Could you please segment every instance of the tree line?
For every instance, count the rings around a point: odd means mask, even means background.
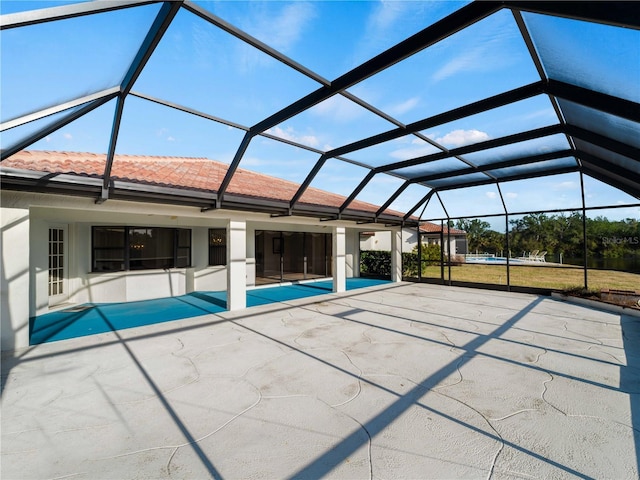
[[[517,257],[535,251],[546,251],[549,255],[579,258],[583,256],[583,221],[580,211],[569,214],[548,215],[543,213],[530,214],[509,221],[509,248],[512,256]],[[588,256],[604,258],[622,258],[640,256],[640,222],[636,219],[629,218],[617,221],[613,221],[601,216],[586,219],[586,247]],[[486,253],[506,255],[505,233],[493,230],[488,222],[478,219],[459,219],[449,225],[467,233],[468,249],[469,253]]]

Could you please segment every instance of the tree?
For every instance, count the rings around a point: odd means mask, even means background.
[[[488,222],[477,219],[458,219],[455,225],[455,228],[465,231],[467,235],[468,247],[470,252],[484,250],[483,246],[487,236],[490,231],[490,225]]]

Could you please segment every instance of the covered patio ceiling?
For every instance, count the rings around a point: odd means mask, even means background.
[[[637,2],[589,2],[487,1],[467,3],[452,11],[443,11],[433,22],[331,80],[217,14],[215,3],[190,1],[130,1],[77,3],[2,15],[2,161],[25,149],[35,148],[55,132],[109,104],[109,118],[104,135],[104,173],[100,181],[79,177],[55,183],[49,175],[43,184],[69,192],[95,195],[97,203],[113,198],[136,199],[136,185],[118,189],[111,176],[120,138],[138,134],[130,130],[146,120],[124,121],[125,103],[140,102],[169,109],[218,127],[217,133],[197,136],[194,141],[204,143],[233,142],[228,169],[218,188],[206,194],[181,190],[181,201],[206,209],[262,210],[277,215],[309,215],[324,219],[350,219],[362,222],[415,223],[432,197],[440,192],[494,184],[507,211],[500,186],[507,182],[578,171],[640,200],[640,21]],[[235,82],[222,68],[238,51],[220,47],[216,52],[216,77],[208,80],[208,91],[180,84],[162,76],[154,58],[165,44],[180,41],[184,26],[206,28],[206,35],[219,35],[278,65],[268,72],[281,76],[279,90],[289,92],[289,101],[269,110],[251,102],[253,98],[269,99],[266,79],[255,73],[246,90],[247,110],[225,108],[214,98],[226,96],[225,83]],[[400,99],[400,91],[415,99],[430,56],[438,55],[450,38],[473,38],[474,27],[499,19],[509,43],[521,45],[532,74],[515,74],[497,86],[470,76],[441,73],[443,80],[457,83],[461,100],[448,98],[407,114],[405,109],[384,108],[387,99]],[[53,43],[82,41],[64,32],[81,22],[118,22],[117,15],[135,15],[139,41],[128,51],[119,46],[111,54],[128,60],[93,82],[88,72],[67,72],[60,79],[73,78],[73,88],[49,88],[50,77],[24,79],[33,71],[20,62],[50,62],[49,55],[72,56],[82,48],[36,48],[17,55],[35,30],[45,25],[65,39],[50,37]],[[305,154],[306,162],[292,160],[291,166],[305,171],[297,192],[285,203],[238,202],[227,190],[241,164],[251,169],[250,148],[259,148],[261,139]],[[311,209],[299,201],[329,164],[338,162],[358,171],[341,207]],[[361,120],[332,125],[348,134],[342,144],[322,144],[315,141],[324,125],[312,113],[327,106],[338,101],[345,108],[363,110],[370,122],[365,129]],[[464,125],[480,124],[488,113],[512,125],[499,136],[481,135],[453,144],[432,133],[437,129],[470,132]],[[397,187],[376,197],[379,210],[357,218],[347,216],[351,202],[380,178],[395,178]],[[592,34],[594,25],[599,33],[598,43],[615,45],[622,33],[626,43],[619,48],[624,54],[611,69],[579,42],[582,35]],[[3,188],[42,189],[43,176],[2,169]],[[515,120],[515,112],[535,114],[540,108],[554,111],[529,129]],[[410,190],[413,201],[400,218],[384,213]],[[421,147],[401,156],[388,154],[400,141]],[[34,91],[51,90],[48,99],[35,102],[21,88]],[[315,132],[314,136],[290,133],[285,122],[294,122],[298,132]],[[167,191],[155,188],[154,198],[172,199]],[[326,52],[340,64],[341,50]],[[491,58],[481,68],[487,75],[493,67]],[[149,188],[138,187],[139,198],[149,194]],[[314,38],[318,49],[323,50],[324,38]]]

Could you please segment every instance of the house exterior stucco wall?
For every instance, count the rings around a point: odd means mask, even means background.
[[[346,278],[359,277],[360,275],[359,261],[360,253],[359,232],[354,229],[346,229],[346,253],[345,257],[346,265]]]
[[[2,210],[2,351],[11,350],[29,346],[29,319],[55,309],[83,303],[124,302],[181,295],[195,290],[206,291],[227,291],[227,266],[208,266],[209,237],[208,228],[226,228],[230,220],[246,222],[246,287],[255,286],[255,231],[260,230],[330,233],[337,227],[345,228],[345,274],[347,278],[359,275],[359,230],[348,222],[321,222],[312,218],[285,217],[276,219],[264,214],[215,210],[203,213],[197,208],[111,200],[97,205],[92,198],[75,197],[4,190],[0,191]],[[187,228],[191,230],[192,267],[182,268],[112,272],[92,272],[92,227],[101,225]],[[51,226],[66,228],[67,254],[65,258],[66,292],[61,306],[50,306],[48,287],[49,270],[48,234]]]
[[[360,246],[361,250],[387,251],[391,251],[392,243],[391,231],[377,231],[372,235],[368,235],[360,239]],[[402,252],[411,252],[417,244],[417,232],[415,228],[404,228],[402,231],[402,238],[401,242],[402,248]],[[440,244],[440,237],[439,233],[431,234],[423,234],[423,242],[432,243]],[[467,253],[465,252],[458,252],[456,246],[456,240],[459,236],[455,235],[451,235],[448,244],[452,254],[459,253]],[[444,239],[446,253],[447,238],[446,233]]]
[[[67,302],[72,303],[132,301],[181,295],[194,290],[226,290],[226,268],[222,266],[208,266],[208,228],[226,228],[224,220],[218,219],[207,220],[185,216],[180,207],[171,207],[148,204],[133,204],[138,207],[133,210],[128,202],[107,202],[102,205],[96,205],[89,199],[54,196],[36,196],[14,192],[13,195],[31,204],[29,209],[31,282],[34,298],[33,307],[30,312],[31,316],[40,315],[49,311],[48,284],[48,230],[50,226],[66,226],[68,247],[66,271],[67,277]],[[102,225],[146,226],[190,228],[192,235],[192,268],[181,268],[118,272],[91,272],[91,227]],[[12,192],[3,193],[3,199]]]
[[[33,300],[30,294],[30,241],[29,208],[21,202],[3,198],[0,210],[0,218],[2,222],[0,244],[2,250],[0,295],[0,316],[2,337],[1,342],[2,350],[11,350],[27,345],[29,340],[29,314]]]

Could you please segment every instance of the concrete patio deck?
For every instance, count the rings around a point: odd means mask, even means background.
[[[558,301],[549,297],[421,284],[400,283],[259,306],[240,312],[225,312],[39,345],[2,357],[2,478],[147,479],[249,478],[254,479],[315,478],[367,479],[404,478],[638,478],[638,449],[640,438],[640,320]]]

